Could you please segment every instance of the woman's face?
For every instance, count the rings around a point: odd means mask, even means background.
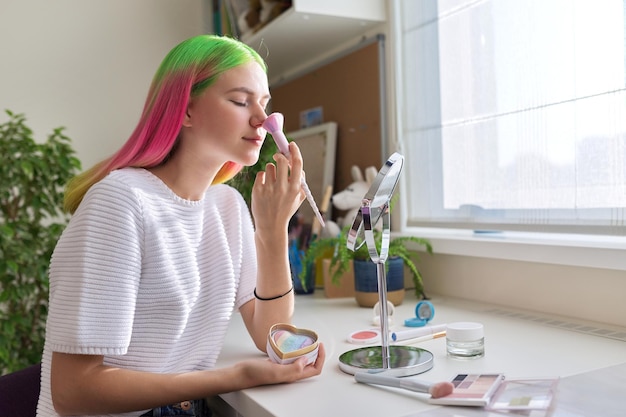
[[[266,109],[270,99],[267,75],[256,61],[227,70],[220,77],[200,95],[190,101],[182,130],[183,146],[205,161],[221,165],[228,160],[248,166],[257,162],[266,133],[261,124],[267,118]]]

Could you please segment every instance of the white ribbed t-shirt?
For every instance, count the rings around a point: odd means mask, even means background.
[[[38,410],[39,417],[57,416],[52,405],[50,391],[50,369],[52,352],[103,355],[106,365],[159,373],[182,372],[215,367],[233,310],[252,299],[256,278],[256,253],[252,220],[247,206],[239,193],[227,185],[212,185],[200,201],[189,201],[178,197],[159,179],[145,169],[126,168],[113,172],[90,188],[57,244],[50,263],[50,295],[45,347],[42,362],[42,382]],[[143,412],[118,415],[137,416]]]

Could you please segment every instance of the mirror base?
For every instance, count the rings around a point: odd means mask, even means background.
[[[394,345],[389,347],[390,357],[388,369],[383,368],[382,361],[382,346],[369,346],[348,351],[339,356],[339,367],[344,372],[353,375],[357,372],[362,372],[366,371],[373,372],[385,371],[386,375],[400,377],[420,374],[429,370],[433,367],[433,356],[431,352],[427,350],[411,346],[402,346]]]

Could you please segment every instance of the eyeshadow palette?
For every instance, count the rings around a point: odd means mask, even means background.
[[[443,405],[474,406],[484,407],[488,410],[501,411],[517,411],[544,410],[548,409],[554,397],[558,378],[542,378],[505,380],[504,374],[459,374],[451,381],[455,387],[451,394],[443,397],[429,399],[429,403]]]
[[[307,364],[313,363],[316,360],[318,352],[318,335],[312,330],[298,328],[289,324],[279,323],[272,326],[268,335],[267,348],[268,355],[272,361],[281,364],[288,364],[293,362],[303,356],[307,358]]]
[[[463,405],[486,406],[489,404],[492,396],[504,379],[504,374],[459,374],[451,381],[454,386],[452,394],[435,399],[433,398],[429,399],[429,403],[447,405]]]

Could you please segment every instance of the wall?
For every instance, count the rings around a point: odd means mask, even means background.
[[[324,122],[337,122],[337,138],[334,192],[341,191],[352,183],[351,167],[355,165],[363,169],[370,166],[380,167],[382,159],[381,154],[381,103],[380,44],[376,37],[372,37],[369,41],[339,56],[301,76],[282,84],[271,87],[272,97],[272,108],[285,114],[285,131],[292,132],[300,128],[300,112],[322,106]]]
[[[623,271],[607,269],[569,266],[535,262],[531,262],[441,254],[437,254],[434,246],[435,254],[431,256],[424,254],[420,257],[419,266],[425,281],[425,288],[428,295],[439,294],[496,304],[511,308],[527,310],[626,327],[626,275]]]
[[[162,58],[177,43],[190,36],[210,32],[211,24],[210,0],[54,0],[1,0],[0,6],[0,123],[6,121],[5,109],[24,114],[37,139],[44,140],[54,127],[64,126],[85,168],[114,152],[127,138],[138,120],[151,79]]]

